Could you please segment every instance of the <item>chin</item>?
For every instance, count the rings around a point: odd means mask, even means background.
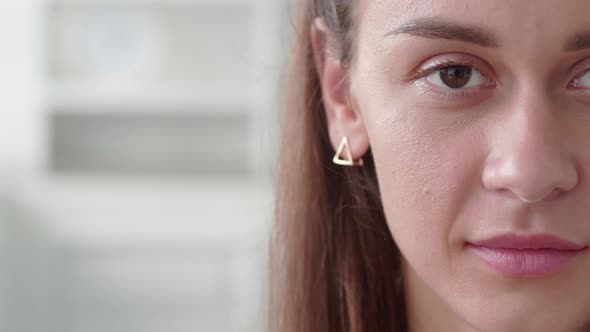
[[[516,289],[513,297],[521,297],[515,301],[511,301],[499,296],[495,298],[482,298],[479,305],[471,301],[459,310],[459,315],[472,328],[465,331],[498,332],[579,332],[590,331],[590,306],[586,305],[575,306],[575,300],[568,302],[565,296],[549,303],[536,301],[534,297],[526,298],[527,294],[518,294]]]

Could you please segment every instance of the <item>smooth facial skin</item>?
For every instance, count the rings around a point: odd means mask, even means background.
[[[583,251],[565,270],[539,277],[513,277],[493,269],[465,249],[465,243],[508,233],[525,235],[552,234],[582,245],[590,246],[590,72],[590,1],[583,0],[381,0],[363,0],[358,4],[356,57],[349,67],[343,67],[336,51],[322,43],[320,35],[331,35],[320,20],[312,33],[321,80],[332,143],[336,149],[344,135],[349,137],[354,158],[360,158],[371,148],[375,159],[386,217],[393,236],[403,255],[403,269],[411,331],[515,331],[590,331],[590,250]],[[441,68],[466,65],[472,71],[461,69],[455,82],[465,85],[454,89],[444,83]],[[424,22],[431,22],[435,28],[424,30]],[[440,29],[449,24],[460,29]],[[450,31],[449,35],[440,36],[440,31]],[[348,76],[348,83],[340,84]]]

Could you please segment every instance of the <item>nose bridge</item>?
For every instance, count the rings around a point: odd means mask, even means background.
[[[513,106],[509,110],[507,129],[505,133],[512,141],[509,147],[515,158],[523,159],[520,162],[532,161],[544,159],[548,159],[547,161],[555,160],[562,148],[559,138],[560,127],[558,110],[546,93],[536,92],[532,89],[528,89],[515,98],[516,100]],[[540,168],[535,168],[529,171],[532,171]]]
[[[548,92],[540,87],[530,86],[514,94],[511,102],[498,121],[494,137],[491,138],[491,152],[486,162],[483,174],[483,183],[487,189],[509,191],[521,200],[528,203],[536,202],[573,188],[577,182],[578,178],[574,162],[569,156],[564,139],[565,132],[561,122],[562,110],[552,101]]]

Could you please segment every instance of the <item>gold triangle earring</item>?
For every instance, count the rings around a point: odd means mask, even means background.
[[[333,159],[333,163],[338,165],[354,167],[355,166],[361,167],[364,166],[363,159],[356,160],[358,161],[353,160],[347,136],[344,136],[336,153]],[[344,152],[344,158],[341,156]]]

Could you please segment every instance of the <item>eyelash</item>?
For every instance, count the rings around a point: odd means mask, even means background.
[[[478,69],[477,62],[471,59],[460,60],[448,59],[439,60],[425,67],[418,68],[410,74],[409,82],[415,82],[421,85],[426,92],[434,94],[440,97],[447,98],[453,100],[460,100],[476,96],[483,89],[489,90],[495,86],[495,82],[490,80],[488,76],[483,71]],[[465,88],[453,89],[443,89],[439,87],[432,87],[433,83],[425,83],[426,78],[431,74],[440,70],[455,66],[468,67],[477,70],[488,81],[485,85],[478,87],[463,89]],[[566,85],[573,90],[585,94],[590,95],[590,86],[580,86],[575,82],[585,75],[590,73],[590,68],[585,70],[580,74],[576,76]]]
[[[475,68],[475,61],[458,61],[451,59],[446,59],[442,60],[439,60],[434,63],[422,68],[417,68],[411,75],[410,80],[416,80],[425,77],[431,74],[436,71],[449,67],[457,66],[461,66]]]

